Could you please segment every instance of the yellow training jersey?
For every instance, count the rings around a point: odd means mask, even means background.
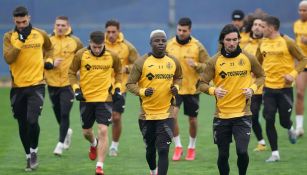
[[[71,29],[69,29],[69,30],[65,36],[58,36],[54,30],[54,32],[51,36],[50,39],[54,48],[54,53],[52,59],[53,60],[47,60],[53,64],[55,59],[59,59],[59,58],[63,60],[58,67],[54,67],[54,68],[49,70],[45,70],[45,74],[47,83],[49,86],[58,87],[62,87],[70,85],[68,77],[68,71],[72,61],[75,54],[79,49],[83,48],[83,46],[79,38],[78,38],[71,34]]]
[[[249,41],[246,45],[243,50],[248,53],[254,56],[256,56],[257,51],[260,43],[261,41],[261,39],[254,39],[250,37]],[[263,90],[263,86],[262,86],[256,90],[254,94],[258,95],[262,94]]]
[[[300,48],[298,47],[292,39],[285,35],[286,36],[279,36],[273,39],[263,38],[261,43],[257,52],[257,56],[260,63],[261,63],[266,75],[265,82],[264,86],[270,88],[275,89],[279,89],[292,86],[292,84],[286,84],[284,77],[286,74],[290,74],[292,77],[296,78],[298,72],[302,71],[307,63],[307,59],[303,55]],[[295,59],[299,60],[295,67]]]
[[[5,60],[9,65],[12,78],[12,87],[26,87],[40,84],[44,83],[44,58],[51,58],[53,53],[52,45],[46,32],[37,28],[32,28],[31,32],[27,39],[26,39],[24,43],[19,40],[17,31],[13,30],[5,33],[4,37],[3,50]]]
[[[262,85],[264,80],[264,72],[256,58],[242,51],[237,57],[231,58],[227,58],[219,53],[211,59],[209,61],[205,69],[206,74],[203,74],[199,87],[200,91],[213,95],[216,87],[220,87],[226,90],[227,94],[223,98],[217,99],[216,105],[216,109],[215,117],[226,119],[240,117],[247,115],[252,115],[250,109],[250,104],[251,100],[246,98],[243,92],[243,88],[250,88],[254,90],[254,91]],[[251,73],[252,71],[257,79],[254,83],[252,79]],[[212,79],[214,86],[210,87],[209,84]]]
[[[243,48],[248,44],[250,37],[250,33],[248,32],[240,32],[241,39],[240,40],[240,47]]]
[[[112,97],[110,93],[112,86],[112,73],[114,68],[115,76],[115,88],[121,86],[121,65],[120,61],[118,57],[107,50],[104,51],[103,55],[99,56],[94,56],[88,48],[85,48],[78,51],[73,60],[69,70],[69,76],[70,82],[74,91],[78,88],[80,88],[87,103],[88,102],[107,102],[112,101]],[[80,81],[78,84],[77,74],[78,70],[80,73]]]
[[[118,39],[113,43],[107,40],[107,36],[105,40],[105,45],[107,49],[113,52],[118,56],[121,61],[122,66],[122,70],[125,69],[123,70],[127,69],[129,71],[127,72],[123,72],[122,75],[122,83],[121,92],[126,92],[126,87],[125,85],[128,79],[129,72],[131,71],[132,66],[134,62],[139,56],[139,55],[136,49],[131,43],[124,39],[124,35],[121,33],[120,32]]]
[[[182,84],[178,93],[182,95],[187,94],[195,94],[197,93],[196,89],[196,85],[199,80],[200,76],[200,73],[204,71],[203,70],[205,66],[205,64],[204,64],[209,57],[208,53],[204,47],[199,41],[192,37],[189,43],[188,43],[184,45],[179,44],[176,40],[176,37],[170,39],[167,44],[167,54],[173,56],[178,59],[180,63],[182,68],[183,76]],[[191,66],[187,64],[187,59],[193,59],[196,63],[197,65],[195,67],[191,67]]]
[[[301,48],[304,55],[305,56],[307,56],[307,44],[304,44],[301,40],[302,36],[307,37],[307,21],[304,21],[304,22],[300,20],[297,20],[294,24],[293,29],[294,31],[296,44]],[[307,69],[307,66],[306,67]]]
[[[141,97],[141,104],[142,110],[141,119],[150,120],[159,120],[168,118],[173,117],[172,110],[171,102],[173,97],[170,90],[172,85],[179,86],[182,75],[180,64],[176,59],[168,56],[164,56],[163,58],[156,58],[151,55],[145,55],[144,57],[137,60],[134,65],[128,79],[127,86],[128,90],[133,93]],[[150,87],[154,89],[153,95],[148,97],[145,96],[145,90]]]

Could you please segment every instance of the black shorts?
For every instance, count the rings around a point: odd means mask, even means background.
[[[126,93],[123,93],[122,96],[124,97],[114,103],[113,104],[113,112],[123,113],[125,108],[125,105]]]
[[[228,119],[214,118],[213,123],[213,133],[214,143],[219,145],[219,144],[223,145],[228,144],[232,142],[232,135],[233,135],[238,145],[241,141],[243,143],[248,143],[250,138],[252,125],[252,117],[250,116],[242,116],[244,117],[240,117]]]
[[[184,109],[184,114],[190,117],[196,117],[198,116],[199,108],[199,94],[189,95],[179,95],[179,93],[176,97],[176,105],[179,109],[183,101]]]
[[[144,143],[145,141],[146,146],[154,146],[158,148],[169,147],[172,141],[173,135],[174,119],[172,118],[166,118],[168,119],[160,120],[139,120],[139,127],[143,137]]]
[[[83,129],[87,129],[92,128],[93,125],[95,121],[95,119],[98,124],[103,124],[108,126],[111,122],[112,108],[112,102],[80,102],[80,110],[82,126]]]
[[[307,68],[304,68],[304,72],[307,72]]]
[[[21,120],[26,119],[30,124],[37,123],[42,110],[45,94],[45,85],[38,85],[34,86],[17,88],[12,88],[10,92],[10,96],[11,104],[13,115],[16,119]]]

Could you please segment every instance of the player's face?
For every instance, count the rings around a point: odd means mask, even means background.
[[[166,49],[166,44],[167,40],[165,36],[161,34],[156,34],[156,35],[152,37],[151,42],[152,50],[154,53],[158,53],[159,54],[164,53]]]
[[[96,56],[100,55],[103,50],[104,46],[104,43],[100,44],[97,44],[93,42],[90,42],[90,46],[91,50],[95,56]]]
[[[263,21],[259,19],[255,19],[257,20],[254,20],[253,24],[252,29],[251,29],[253,33],[253,37],[256,38],[262,38],[263,34]]]
[[[114,43],[117,39],[119,35],[119,29],[115,26],[108,26],[106,29],[106,34],[107,40],[111,42],[112,43]]]
[[[243,26],[243,20],[233,20],[232,23],[234,25],[239,29],[241,29]]]
[[[23,17],[14,17],[13,19],[16,26],[17,30],[21,31],[22,30],[29,25],[30,21],[30,16],[27,15]]]
[[[191,33],[191,28],[190,30],[189,26],[184,26],[178,25],[177,28],[177,36],[178,36],[180,40],[184,40],[188,38],[189,37]]]
[[[69,28],[69,24],[68,21],[59,19],[58,18],[55,22],[55,29],[57,33],[57,35],[58,35],[62,36],[66,34]]]
[[[237,48],[239,44],[239,39],[238,34],[237,32],[233,32],[231,33],[230,33],[226,35],[225,36],[223,42],[225,49],[228,53],[232,53],[232,52],[236,51]]]
[[[271,36],[269,35],[271,35],[273,30],[273,26],[268,25],[267,22],[263,22],[262,25],[263,23],[263,37],[267,38]]]
[[[301,20],[306,21],[307,21],[307,5],[304,4],[304,5],[299,6],[299,10],[298,10]]]

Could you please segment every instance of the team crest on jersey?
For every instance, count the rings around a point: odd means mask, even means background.
[[[39,36],[35,33],[33,33],[32,36],[33,39],[35,39]]]
[[[173,67],[171,63],[169,61],[166,65],[167,70],[168,69],[171,69]]]
[[[240,59],[238,64],[241,66],[244,66],[245,64],[245,62],[242,58]]]

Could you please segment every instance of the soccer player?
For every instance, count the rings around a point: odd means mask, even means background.
[[[230,170],[228,161],[230,144],[232,141],[232,134],[236,142],[237,164],[239,171],[239,175],[244,175],[246,174],[249,161],[248,151],[247,151],[250,138],[252,123],[250,107],[251,102],[251,98],[254,93],[264,82],[264,72],[261,66],[256,59],[256,58],[241,50],[239,46],[240,34],[238,29],[232,24],[227,24],[222,30],[219,37],[219,41],[222,46],[221,50],[211,59],[209,60],[199,85],[199,91],[215,96],[216,100],[216,111],[213,122],[214,141],[218,148],[218,159],[217,163],[220,175],[229,175]],[[251,72],[253,73],[256,79],[254,82],[252,78]],[[214,86],[209,85],[212,79]]]
[[[252,128],[255,134],[258,141],[257,147],[253,150],[256,151],[265,151],[266,149],[266,144],[264,139],[263,138],[262,129],[259,120],[259,112],[261,107],[262,101],[262,96],[263,86],[262,86],[254,92],[254,94],[251,99],[251,111],[253,115],[252,116],[252,124],[253,122]],[[247,44],[244,48],[244,51],[256,57],[256,53],[259,45],[263,36],[263,27],[261,17],[253,16],[253,20],[251,30],[249,42]]]
[[[290,120],[293,104],[293,91],[292,84],[299,72],[303,71],[306,64],[307,60],[303,55],[300,48],[295,43],[292,39],[285,35],[280,35],[279,30],[280,22],[278,18],[272,16],[263,17],[263,38],[257,52],[257,56],[260,63],[261,63],[266,75],[263,93],[263,100],[264,106],[263,111],[263,115],[266,121],[266,130],[268,139],[272,150],[272,155],[265,162],[275,162],[280,160],[280,157],[278,149],[278,141],[277,132],[275,126],[275,115],[278,109],[280,123],[282,127],[288,130],[289,140],[292,144],[296,144],[296,134],[291,119]],[[295,59],[297,59],[297,64],[295,67]]]
[[[125,39],[123,34],[120,30],[120,23],[115,20],[108,20],[105,25],[106,38],[105,45],[107,49],[117,54],[121,61],[122,65],[122,84],[121,91],[123,98],[115,103],[113,104],[112,119],[112,141],[111,145],[109,149],[109,156],[118,156],[118,149],[119,141],[122,129],[121,117],[125,107],[126,87],[125,85],[127,81],[129,73],[135,60],[139,57],[138,53],[136,49],[130,42]]]
[[[178,115],[181,104],[184,103],[184,114],[189,117],[189,143],[187,153],[185,159],[188,160],[195,160],[195,152],[197,129],[197,117],[199,110],[199,92],[196,91],[196,85],[199,79],[205,65],[205,61],[210,57],[202,44],[198,40],[191,36],[192,21],[188,18],[184,17],[178,21],[177,30],[177,35],[169,40],[167,44],[167,50],[168,54],[173,56],[178,59],[181,65],[183,73],[183,77],[182,84],[176,97],[176,106],[174,109],[174,136],[173,140],[175,143],[175,148],[174,153],[172,159],[175,161],[179,161],[183,153],[183,150],[180,138],[179,132]]]
[[[13,11],[13,19],[15,24],[15,28],[4,35],[3,51],[5,62],[9,65],[12,78],[12,88],[10,93],[10,97],[13,115],[18,122],[20,138],[26,154],[27,165],[26,166],[25,171],[30,171],[38,167],[38,160],[37,155],[40,130],[38,119],[41,114],[45,94],[44,73],[44,55],[46,59],[51,59],[53,53],[52,45],[46,32],[37,28],[32,27],[30,20],[31,18],[26,7],[20,6]]]
[[[176,59],[166,55],[166,44],[167,40],[165,32],[162,30],[153,30],[150,35],[150,43],[152,50],[150,53],[146,54],[135,62],[130,74],[126,85],[129,91],[140,97],[141,105],[141,112],[139,122],[140,129],[143,136],[143,139],[146,145],[146,159],[149,166],[151,175],[166,175],[168,168],[168,159],[169,147],[171,143],[173,135],[173,105],[172,107],[173,96],[177,95],[182,76],[180,63]],[[158,169],[156,163],[156,150],[158,153]]]
[[[90,42],[89,47],[81,49],[76,53],[69,70],[69,79],[75,94],[76,99],[80,102],[80,112],[84,138],[90,142],[89,158],[92,160],[98,159],[96,166],[96,175],[104,175],[103,167],[106,153],[108,146],[108,126],[111,122],[112,106],[112,99],[114,103],[121,99],[120,89],[121,87],[121,64],[120,59],[109,51],[105,49],[104,41],[105,37],[103,32],[99,31],[95,31],[90,34]],[[98,133],[97,138],[95,138],[92,127],[96,120],[98,127]],[[114,69],[115,85],[116,86],[112,87],[112,73]],[[111,89],[115,88],[115,94],[112,98]],[[78,83],[77,74],[78,70],[80,73],[80,79]]]
[[[232,24],[236,26],[239,29],[241,38],[240,41],[240,47],[243,48],[244,48],[247,43],[248,43],[249,37],[249,33],[247,32],[245,32],[244,21],[245,14],[244,13],[242,10],[234,10],[232,13],[231,18],[232,16]]]
[[[63,154],[63,149],[68,149],[70,145],[71,141],[72,130],[69,126],[69,114],[73,104],[74,95],[69,82],[68,75],[68,70],[74,56],[77,51],[83,47],[80,39],[72,35],[72,30],[67,16],[60,16],[56,18],[54,26],[54,31],[51,36],[50,39],[54,48],[54,54],[52,60],[47,61],[48,67],[46,71],[45,70],[46,79],[48,86],[49,95],[56,118],[59,125],[59,137],[58,142],[54,150],[54,154],[59,156]]]
[[[297,94],[296,101],[296,133],[298,137],[299,137],[303,136],[304,132],[303,126],[304,106],[304,99],[305,91],[307,84],[307,67],[305,67],[304,71],[299,74],[296,80],[296,90]],[[307,1],[305,0],[301,1],[299,5],[298,10],[300,17],[294,24],[293,28],[294,28],[295,37],[296,43],[302,50],[304,55],[307,56]]]

